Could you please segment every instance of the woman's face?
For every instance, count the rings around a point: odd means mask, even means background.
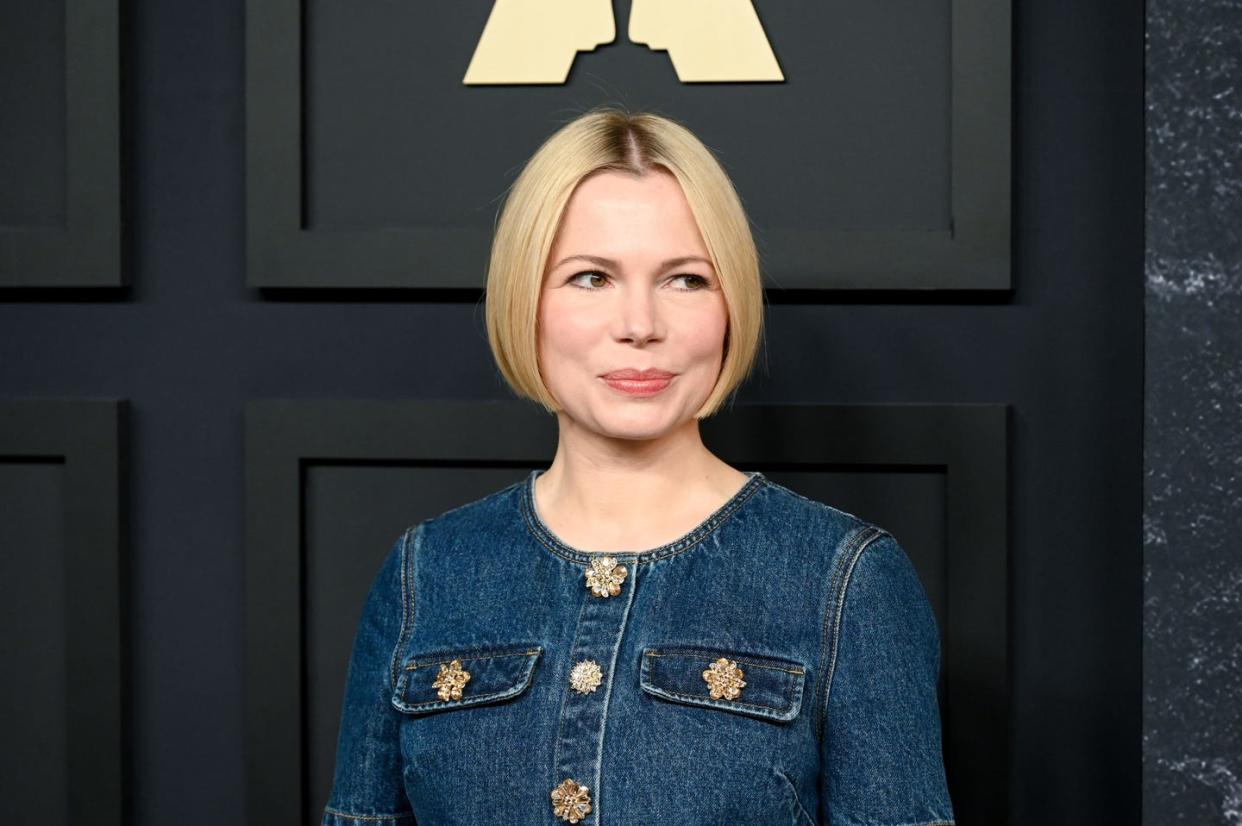
[[[654,439],[689,421],[713,389],[722,364],[727,308],[716,273],[689,206],[675,176],[660,170],[641,177],[610,170],[591,174],[578,185],[566,207],[545,268],[538,318],[538,349],[543,380],[567,416],[581,427],[613,438]],[[636,381],[608,375],[624,370],[665,372],[664,379]]]

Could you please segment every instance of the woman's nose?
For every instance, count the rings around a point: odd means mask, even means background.
[[[661,326],[658,302],[652,291],[644,289],[622,290],[619,325],[619,334],[622,339],[629,340],[642,344],[661,335]]]

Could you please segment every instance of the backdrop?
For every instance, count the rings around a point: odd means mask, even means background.
[[[681,83],[668,56],[627,39],[628,2],[615,3],[617,40],[576,56],[565,84],[466,86],[461,81],[492,4],[163,3],[69,1],[63,6],[0,5],[3,125],[0,270],[0,598],[4,653],[21,679],[2,688],[3,773],[21,793],[0,795],[0,820],[19,822],[34,802],[56,823],[314,823],[324,800],[347,647],[368,575],[407,524],[503,485],[551,459],[551,422],[512,399],[493,368],[482,322],[482,267],[495,207],[523,161],[558,124],[598,102],[654,109],[682,120],[719,152],[754,220],[769,284],[766,341],[755,377],[706,435],[724,457],[891,528],[911,551],[943,627],[946,758],[960,824],[1137,822],[1142,794],[1144,8],[1139,4],[918,2],[851,7],[755,4],[784,75],[783,82]],[[469,438],[498,417],[517,423],[507,438]]]

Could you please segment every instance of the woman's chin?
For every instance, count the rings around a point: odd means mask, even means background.
[[[637,411],[622,411],[614,410],[604,411],[595,418],[598,432],[611,438],[638,440],[650,440],[657,439],[666,435],[677,427],[679,423],[667,409],[653,409]]]

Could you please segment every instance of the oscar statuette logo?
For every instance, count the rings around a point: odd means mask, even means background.
[[[680,82],[761,81],[783,81],[784,77],[755,9],[752,0],[633,0],[629,20],[628,36],[632,42],[646,45],[650,50],[667,50]]]
[[[680,82],[765,82],[785,80],[752,0],[631,0],[628,39],[653,51],[667,51]],[[495,0],[464,78],[464,85],[527,84],[563,84],[578,54],[615,41],[616,27],[611,0]]]
[[[496,0],[463,80],[464,85],[509,84],[564,84],[578,51],[591,51],[597,46],[613,42],[617,33],[610,0]]]

